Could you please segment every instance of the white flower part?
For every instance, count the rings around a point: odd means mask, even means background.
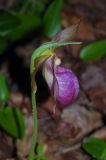
[[[56,66],[59,66],[61,63],[61,59],[57,57],[55,57],[55,62],[54,62]]]
[[[52,71],[52,67],[51,63],[52,65],[52,61],[51,57],[49,58],[48,58],[47,62],[45,62],[43,69],[43,75],[50,89],[53,83],[53,77],[54,79]]]

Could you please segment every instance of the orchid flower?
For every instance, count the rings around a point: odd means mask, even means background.
[[[64,67],[60,66],[60,59],[56,57],[51,57],[47,59],[44,65],[43,74],[48,85],[50,90],[56,101],[65,106],[66,105],[70,104],[77,97],[79,89],[79,84],[77,78],[73,72],[71,70]]]
[[[61,66],[60,65],[60,59],[58,58],[57,57],[54,51],[57,47],[63,46],[71,44],[81,44],[81,42],[64,42],[70,38],[70,34],[71,34],[71,38],[73,38],[73,36],[78,26],[79,25],[75,25],[73,26],[68,28],[59,33],[53,40],[54,41],[43,44],[33,52],[31,59],[30,71],[31,77],[31,87],[32,107],[34,119],[34,124],[32,141],[31,148],[28,160],[33,160],[34,158],[34,154],[35,146],[37,142],[38,133],[37,120],[36,101],[36,92],[37,88],[35,80],[35,75],[37,71],[42,64],[44,64],[43,69],[43,74],[48,85],[52,94],[57,102],[61,103],[63,105],[67,105],[73,101],[77,96],[78,95],[79,87],[78,81],[76,77],[72,71],[68,69]]]

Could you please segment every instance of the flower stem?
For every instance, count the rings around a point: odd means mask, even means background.
[[[32,110],[34,122],[33,132],[32,139],[31,147],[28,160],[34,160],[35,154],[35,146],[37,142],[37,133],[38,129],[37,122],[37,114],[36,105],[36,101],[35,92],[32,91]]]

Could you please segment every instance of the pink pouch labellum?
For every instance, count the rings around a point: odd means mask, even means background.
[[[60,66],[56,66],[55,63],[55,58],[54,60],[52,56],[51,58],[50,58],[45,62],[44,71],[44,76],[49,87],[51,92],[56,100],[57,101],[63,105],[67,105],[71,103],[77,97],[79,89],[79,84],[77,78],[74,73],[70,70]]]

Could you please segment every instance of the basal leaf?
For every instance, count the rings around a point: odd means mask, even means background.
[[[16,108],[12,107],[6,107],[8,108],[1,107],[0,110],[0,125],[7,133],[16,138],[23,138],[25,129],[25,125],[23,116],[20,110]]]
[[[7,85],[6,80],[3,74],[0,72],[0,102],[7,102],[9,97],[9,90]]]
[[[0,36],[5,36],[10,32],[16,28],[18,28],[16,27],[20,25],[20,20],[15,14],[2,10],[0,10]]]
[[[12,40],[13,41],[19,40],[20,39],[24,37],[26,33],[27,35],[28,32],[32,32],[31,31],[36,29],[40,24],[40,18],[35,16],[29,15],[27,15],[17,14],[17,16],[20,20],[21,21],[21,25],[18,26],[14,31],[9,34],[8,35],[8,39]]]
[[[38,144],[37,149],[37,153],[40,158],[43,154],[43,145],[42,144]]]
[[[106,160],[106,149],[104,150],[103,150],[100,160]]]
[[[106,143],[104,141],[97,138],[91,137],[92,138],[88,138],[85,142],[83,142],[82,146],[85,151],[87,152],[93,157],[100,160],[101,156],[102,156],[103,152],[106,148]]]
[[[48,8],[44,17],[43,24],[43,31],[45,35],[49,37],[53,37],[61,28],[61,12],[63,5],[63,0],[54,0],[50,5]]]
[[[87,61],[91,60],[95,60],[99,59],[105,55],[106,53],[106,40],[99,40],[101,41],[97,41],[86,46],[82,48],[81,52],[80,53],[80,58]]]
[[[40,18],[35,16],[29,15],[25,15],[17,14],[17,18],[18,17],[20,21],[20,25],[19,25],[10,32],[6,33],[7,34],[6,36],[2,38],[1,36],[0,39],[0,43],[1,41],[0,48],[0,53],[2,53],[7,47],[8,45],[9,47],[9,43],[7,43],[8,39],[10,43],[18,40],[24,38],[24,35],[25,37],[27,33],[31,32],[31,31],[36,29],[40,24]]]

